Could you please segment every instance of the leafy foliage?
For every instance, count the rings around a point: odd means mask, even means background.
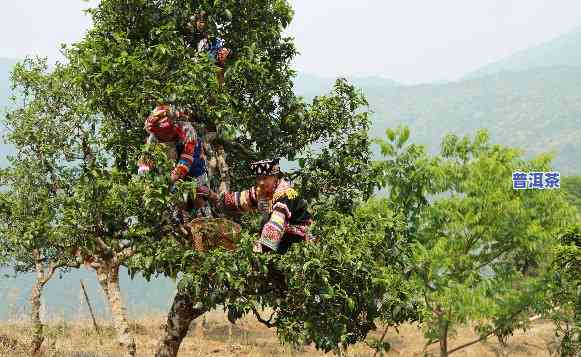
[[[581,112],[580,97],[577,84],[581,76],[581,67],[557,67],[536,68],[519,72],[510,72],[473,79],[460,80],[456,82],[394,87],[387,84],[380,89],[369,87],[364,90],[373,111],[371,137],[383,137],[386,128],[407,125],[413,134],[413,142],[425,145],[431,154],[438,154],[442,138],[450,132],[460,136],[471,135],[480,128],[488,128],[492,142],[526,150],[527,158],[549,151],[556,153],[552,164],[563,175],[579,175],[579,158],[581,154],[580,124],[578,119]]]
[[[559,245],[555,247],[553,259],[553,275],[546,286],[547,296],[546,294],[547,315],[556,323],[556,334],[561,337],[560,350],[562,356],[575,356],[581,353],[581,229],[578,225],[569,227],[560,237]]]
[[[353,215],[343,215],[337,212],[327,211],[319,212],[314,234],[322,238],[320,242],[296,247],[283,256],[252,254],[250,248],[254,239],[247,234],[243,240],[241,248],[231,254],[223,252],[202,256],[195,253],[182,257],[183,266],[179,269],[185,272],[179,284],[199,298],[204,305],[213,308],[222,303],[233,321],[247,313],[258,313],[254,310],[264,306],[271,309],[272,315],[266,324],[277,328],[277,332],[284,341],[294,344],[313,343],[324,351],[336,350],[338,344],[345,346],[364,340],[369,331],[376,328],[375,319],[380,318],[398,323],[415,318],[412,301],[412,288],[401,274],[401,237],[402,223],[384,208],[380,217],[374,207],[385,207],[384,202],[372,202],[356,210]]]
[[[561,188],[566,192],[568,200],[572,205],[576,207],[581,215],[581,176],[570,176],[566,177],[562,177]]]
[[[492,331],[501,338],[512,333],[515,328],[520,328],[543,299],[543,283],[549,268],[546,257],[555,245],[554,236],[574,219],[574,213],[560,190],[519,191],[512,188],[512,171],[545,171],[549,169],[550,156],[541,156],[529,162],[521,159],[517,150],[489,144],[487,131],[479,131],[473,140],[450,135],[444,138],[440,157],[428,158],[422,149],[414,145],[403,146],[410,133],[404,128],[397,131],[387,131],[388,141],[379,142],[383,152],[388,155],[388,160],[382,163],[385,172],[384,181],[390,183],[390,196],[394,206],[397,199],[413,223],[407,240],[412,244],[412,277],[418,288],[423,301],[420,311],[429,341],[439,341],[443,355],[449,351],[446,342],[456,326],[476,321],[483,336]],[[407,174],[402,173],[405,166]]]
[[[61,267],[74,266],[76,262],[71,250],[72,242],[64,233],[62,223],[59,219],[62,205],[71,188],[69,183],[75,172],[61,162],[72,155],[71,142],[70,138],[73,134],[72,128],[69,124],[78,119],[64,103],[71,98],[69,88],[60,79],[65,70],[60,65],[51,73],[47,73],[46,61],[28,59],[14,68],[13,81],[18,84],[18,89],[22,96],[21,105],[7,115],[5,123],[10,130],[6,140],[16,146],[15,157],[9,157],[10,166],[0,172],[0,182],[4,189],[0,194],[0,236],[4,246],[2,253],[7,255],[17,272],[27,272],[36,270],[37,265]]]

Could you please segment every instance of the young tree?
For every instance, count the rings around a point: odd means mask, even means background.
[[[546,297],[540,309],[544,316],[553,320],[556,327],[556,336],[561,337],[559,348],[561,356],[578,356],[581,352],[581,227],[577,225],[568,228],[559,238],[559,244],[555,247],[552,264],[552,273],[546,284]]]
[[[136,355],[137,349],[134,339],[130,331],[126,309],[122,300],[121,289],[119,282],[119,270],[136,252],[136,246],[141,244],[145,254],[157,255],[150,245],[162,243],[168,246],[176,246],[187,247],[170,225],[167,215],[170,206],[176,205],[176,197],[183,192],[182,188],[173,196],[169,196],[168,175],[151,179],[138,178],[127,180],[127,176],[108,164],[103,150],[94,132],[90,132],[87,136],[96,140],[91,144],[84,144],[79,175],[75,180],[70,195],[66,198],[62,219],[64,231],[78,243],[76,250],[86,264],[94,269],[110,308],[120,345],[127,349],[127,355]],[[162,237],[170,239],[175,238],[169,242],[160,242]],[[175,277],[177,272],[169,270],[168,275]]]
[[[99,149],[99,138],[96,134],[99,117],[87,109],[86,102],[71,77],[70,67],[59,64],[49,73],[45,60],[26,60],[15,68],[13,75],[14,86],[19,99],[18,106],[6,117],[6,124],[11,130],[9,141],[17,148],[17,155],[4,174],[4,183],[7,187],[4,222],[16,252],[26,255],[32,253],[39,278],[33,301],[33,313],[37,317],[40,290],[56,269],[70,259],[78,265],[81,261],[94,268],[110,306],[121,344],[127,347],[129,354],[135,354],[135,345],[129,331],[125,309],[122,303],[118,278],[119,268],[132,254],[132,249],[123,243],[133,237],[148,236],[151,240],[160,229],[158,217],[168,203],[161,198],[164,182],[158,180],[147,185],[148,191],[144,192],[145,184],[140,181],[123,182],[116,170],[106,170],[110,166],[106,152]],[[37,233],[31,235],[27,233],[28,240],[17,237],[29,231]],[[47,273],[42,276],[43,265]]]
[[[389,141],[381,142],[382,150],[389,160],[383,163],[392,205],[399,205],[410,223],[409,240],[412,244],[414,270],[412,276],[423,299],[421,312],[429,342],[439,341],[441,355],[445,356],[460,349],[448,347],[448,339],[458,325],[476,321],[483,336],[488,336],[492,330],[497,336],[503,337],[527,321],[539,300],[543,290],[542,285],[548,269],[545,257],[555,245],[554,236],[574,218],[573,211],[559,190],[514,190],[511,179],[513,171],[548,171],[550,158],[544,156],[529,162],[520,159],[518,151],[489,143],[487,132],[479,131],[473,140],[449,135],[443,140],[441,156],[430,159],[415,145],[404,146],[409,135],[406,129],[388,132]],[[400,173],[405,167],[407,175]]]
[[[567,193],[567,197],[570,203],[577,208],[581,215],[581,176],[568,176],[562,178],[561,188]]]
[[[8,129],[7,142],[13,144],[16,150],[15,156],[9,158],[9,167],[0,172],[0,183],[4,189],[0,192],[0,234],[4,244],[2,254],[8,255],[8,261],[18,273],[35,272],[36,278],[30,298],[33,329],[31,351],[32,355],[38,355],[44,338],[42,322],[40,316],[41,295],[44,287],[58,270],[79,267],[80,262],[72,252],[73,241],[63,234],[62,223],[59,218],[62,213],[63,200],[70,188],[68,184],[72,171],[61,164],[70,149],[70,132],[68,126],[59,126],[58,123],[71,119],[61,106],[61,96],[66,89],[60,86],[59,79],[60,66],[51,74],[47,74],[46,61],[29,59],[16,66],[12,75],[13,82],[18,84],[16,88],[20,99],[15,99],[16,109],[7,115],[5,122]]]

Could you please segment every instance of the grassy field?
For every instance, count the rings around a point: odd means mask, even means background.
[[[182,344],[179,356],[324,356],[312,346],[306,346],[299,350],[294,350],[289,346],[284,346],[279,343],[274,331],[265,327],[257,322],[250,316],[231,325],[222,312],[217,311],[206,314],[205,323],[199,321],[191,326],[190,332]],[[122,350],[117,346],[114,331],[109,321],[99,321],[102,331],[100,336],[96,334],[90,321],[55,321],[50,323],[46,329],[47,338],[43,345],[45,356],[106,357],[122,356]],[[509,339],[507,346],[502,347],[496,338],[491,338],[483,343],[475,344],[452,355],[457,356],[549,356],[553,346],[553,335],[551,323],[537,321],[527,332],[519,332]],[[408,325],[400,327],[398,335],[394,330],[387,331],[386,340],[392,344],[392,350],[385,356],[422,356],[429,355],[438,356],[437,345],[431,346],[424,351],[424,340],[417,326]],[[28,356],[26,349],[30,340],[30,326],[23,322],[2,322],[0,326],[0,356]],[[153,356],[158,339],[162,332],[160,327],[164,320],[162,316],[150,316],[131,323],[138,347],[138,356]],[[459,331],[457,336],[448,343],[452,348],[470,341],[477,337],[466,328]],[[373,351],[363,342],[349,349],[346,356],[373,356]],[[377,338],[382,330],[369,336]]]

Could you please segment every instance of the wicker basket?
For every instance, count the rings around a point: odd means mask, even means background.
[[[193,247],[196,251],[205,252],[220,247],[230,251],[234,250],[236,247],[236,243],[239,242],[241,229],[240,225],[230,220],[222,218],[195,218],[189,224],[189,229],[191,234]]]

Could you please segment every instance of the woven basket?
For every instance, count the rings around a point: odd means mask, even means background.
[[[191,221],[188,226],[192,237],[192,245],[195,250],[201,252],[206,252],[216,248],[221,247],[227,250],[232,251],[236,249],[236,243],[239,241],[241,228],[240,225],[230,220],[222,218],[196,218]]]

